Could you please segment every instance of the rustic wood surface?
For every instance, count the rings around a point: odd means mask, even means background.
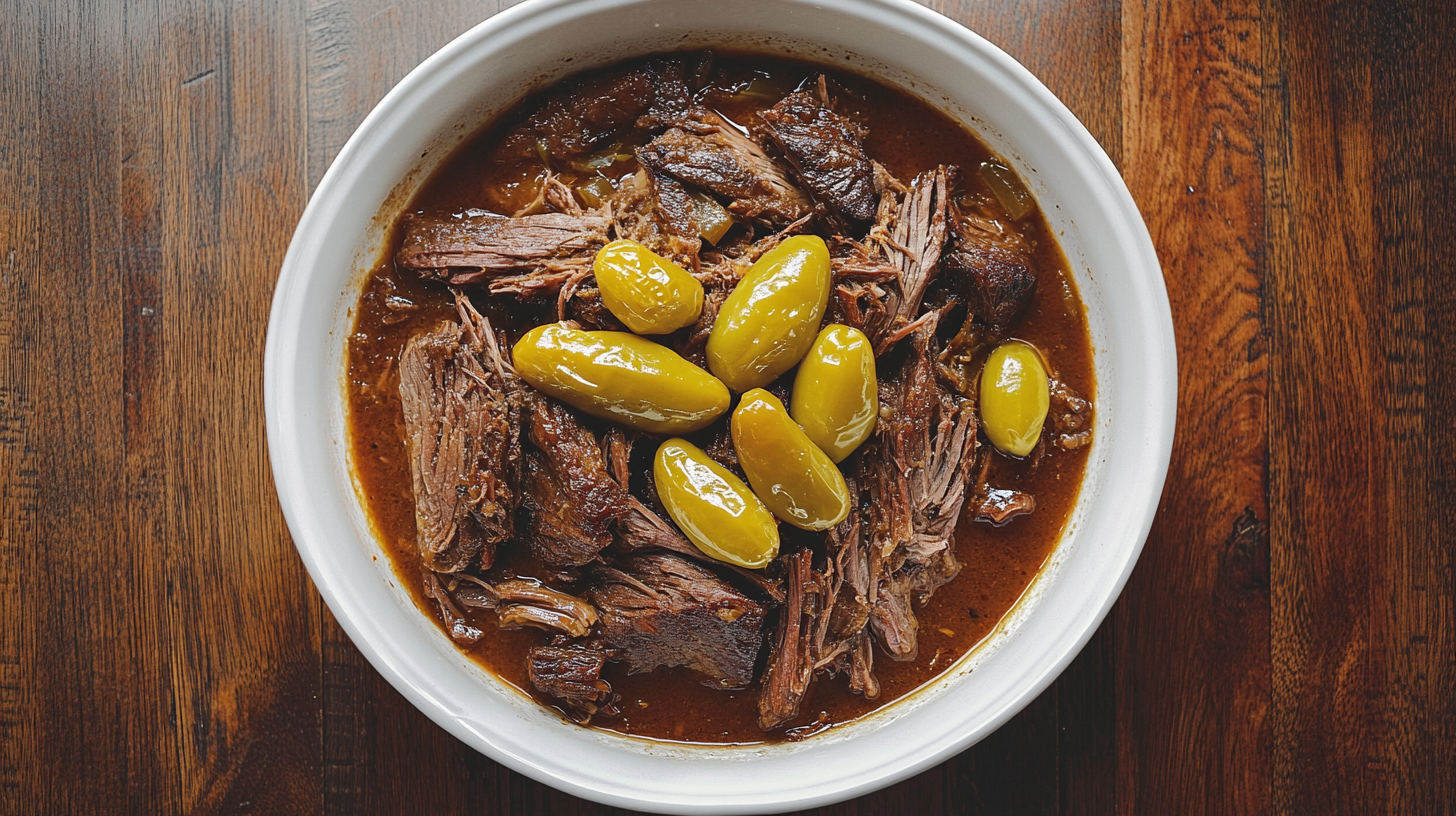
[[[1143,556],[1115,610],[1070,670],[1019,716],[979,745],[910,781],[819,813],[1152,814],[1450,814],[1456,806],[1456,434],[1456,272],[1456,60],[1456,3],[1391,0],[968,0],[931,3],[1018,57],[1073,109],[1118,164],[1143,211],[1163,263],[1180,346],[1179,426],[1164,500]],[[0,813],[609,813],[512,773],[465,747],[411,708],[360,656],[322,605],[290,543],[268,472],[262,413],[262,347],[272,289],[291,232],[313,187],[354,127],[393,83],[440,45],[506,4],[482,0],[271,0],[258,2],[5,0],[0,9],[0,638]]]

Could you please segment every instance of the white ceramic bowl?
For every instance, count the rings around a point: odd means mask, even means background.
[[[678,813],[769,812],[817,806],[879,788],[940,762],[992,732],[1046,687],[1084,645],[1120,592],[1145,539],[1162,487],[1173,436],[1176,386],[1174,336],[1159,265],[1139,213],[1111,161],[1073,115],[1021,65],[970,31],[913,3],[891,0],[531,0],[483,22],[426,60],[385,97],[344,147],[312,197],[285,258],[273,305],[266,352],[266,425],[280,501],[303,560],[334,615],[374,666],[410,701],[456,737],[516,771],[580,796],[619,806]],[[707,45],[728,45],[798,55],[879,77],[914,92],[969,125],[1016,167],[1041,201],[1076,275],[1088,313],[1098,382],[1096,430],[1080,500],[1051,561],[996,634],[936,681],[876,714],[797,744],[736,748],[653,743],[569,725],[467,660],[400,588],[367,522],[346,457],[343,347],[364,275],[380,251],[387,226],[452,147],[520,95],[563,75],[643,53]]]

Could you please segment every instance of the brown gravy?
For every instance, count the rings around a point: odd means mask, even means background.
[[[920,646],[917,660],[897,663],[879,655],[874,665],[883,690],[876,701],[849,692],[843,677],[817,677],[802,707],[804,725],[787,733],[791,739],[847,722],[889,704],[936,677],[988,635],[1022,595],[1055,546],[1078,495],[1086,459],[1086,450],[1054,450],[1035,466],[995,455],[991,483],[1035,494],[1039,509],[1000,528],[965,517],[957,529],[956,544],[963,571],[919,610]],[[421,611],[438,621],[435,607],[422,596],[415,539],[414,508],[395,364],[408,336],[453,314],[446,287],[396,270],[392,260],[400,239],[395,236],[385,257],[366,281],[348,343],[349,442],[354,470],[376,530],[400,581],[411,590]],[[941,162],[963,167],[958,189],[967,194],[988,194],[973,169],[994,156],[971,132],[923,101],[870,79],[802,62],[745,54],[718,55],[716,87],[735,87],[751,82],[787,93],[804,80],[825,72],[837,86],[840,110],[869,127],[866,151],[904,180]],[[629,676],[613,663],[604,675],[621,697],[622,717],[594,720],[593,725],[628,734],[666,740],[712,743],[758,743],[781,738],[765,734],[756,726],[755,689],[728,691],[710,687],[692,672],[680,669]],[[1041,348],[1059,377],[1089,400],[1096,395],[1086,317],[1065,259],[1042,214],[1034,210],[1017,223],[1033,242],[1039,284],[1034,302],[1012,334]],[[500,134],[532,104],[530,99],[460,147],[416,196],[408,210],[463,210],[474,207],[510,212],[508,201],[529,190],[529,177],[503,172],[486,161]],[[549,638],[536,630],[497,630],[488,612],[479,618],[488,635],[469,654],[506,682],[551,707],[554,702],[534,692],[526,676],[526,652]],[[514,301],[475,296],[476,302],[498,328],[512,329],[541,322],[549,310],[524,315]],[[776,100],[717,94],[711,104],[739,123]],[[383,301],[393,294],[421,307],[400,323]],[[526,556],[504,545],[495,572]]]

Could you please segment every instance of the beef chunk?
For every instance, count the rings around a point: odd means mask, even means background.
[[[1034,297],[1037,281],[1031,266],[1030,249],[1022,236],[1012,227],[992,218],[970,212],[954,212],[952,220],[952,243],[945,260],[948,273],[967,281],[971,312],[985,327],[984,343],[998,343],[1025,311]]]
[[[845,219],[867,223],[875,218],[878,198],[876,194],[872,165],[864,150],[861,132],[855,124],[831,110],[827,103],[806,92],[798,92],[788,96],[761,114],[769,136],[792,165],[800,182],[820,202]]]
[[[1090,444],[1092,431],[1092,406],[1090,401],[1082,398],[1067,384],[1053,377],[1050,384],[1050,408],[1048,417],[1055,437],[1052,443],[1065,450],[1076,450]]]
[[[534,554],[552,566],[578,566],[597,559],[599,552],[611,542],[613,525],[629,507],[627,491],[609,476],[598,439],[590,430],[584,427],[568,407],[531,389],[525,389],[529,436],[537,451],[527,458],[525,501],[531,512],[530,546]]]
[[[511,218],[491,214],[439,215],[410,215],[405,220],[405,236],[395,261],[399,266],[458,285],[514,274],[530,274],[573,256],[588,256],[606,243],[609,222],[605,213],[599,211],[547,213]]]
[[[727,208],[736,216],[782,224],[796,220],[811,210],[807,197],[791,183],[759,146],[716,113],[699,109],[676,120],[675,125],[636,152],[639,162],[649,169],[711,192],[730,201]]]
[[[561,700],[583,715],[580,719],[584,721],[597,712],[613,698],[611,686],[601,677],[608,655],[605,651],[584,645],[576,644],[562,647],[540,646],[532,648],[528,655],[528,675],[532,684],[538,691]]]
[[[775,639],[762,680],[758,703],[758,723],[765,730],[772,730],[788,723],[798,716],[800,706],[813,678],[816,658],[815,619],[819,617],[820,588],[811,569],[812,553],[806,549],[785,558],[787,593],[781,610]]]
[[[690,194],[681,182],[670,176],[655,172],[648,173],[652,191],[655,197],[653,215],[664,238],[668,255],[676,259],[688,259],[691,267],[696,269],[698,252],[701,246],[700,229],[695,207]]]
[[[508,160],[536,159],[543,152],[551,161],[565,163],[584,157],[635,126],[639,118],[650,114],[665,115],[688,107],[690,95],[683,78],[683,66],[678,60],[655,60],[627,71],[570,83],[550,96],[536,111],[503,139],[497,155]]]
[[[514,513],[519,502],[521,386],[488,321],[476,312],[464,296],[456,294],[461,323],[446,323],[409,339],[400,357],[400,392],[415,504],[417,542],[424,567],[440,572],[458,572],[476,563],[486,569],[492,564],[495,545],[514,535]]]
[[[623,561],[620,569],[603,569],[588,595],[601,614],[601,636],[610,647],[620,650],[630,673],[641,673],[660,667],[685,666],[711,677],[723,687],[743,687],[752,682],[763,636],[765,608],[704,569],[672,554],[636,555]]]

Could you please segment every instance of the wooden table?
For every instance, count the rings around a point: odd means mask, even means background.
[[[1456,806],[1456,434],[1456,274],[1456,103],[1456,3],[1432,2],[990,0],[933,4],[1017,56],[1073,109],[1119,165],[1142,209],[1163,262],[1180,345],[1179,427],[1162,507],[1136,572],[1098,635],[1056,684],[992,737],[922,776],[823,813],[1451,813]],[[0,813],[607,813],[514,774],[466,748],[409,706],[361,657],[320,602],[291,544],[269,478],[262,414],[262,347],[272,289],[289,237],[313,186],[369,107],[426,55],[503,4],[483,0],[254,2],[11,0],[0,17],[0,613]]]

